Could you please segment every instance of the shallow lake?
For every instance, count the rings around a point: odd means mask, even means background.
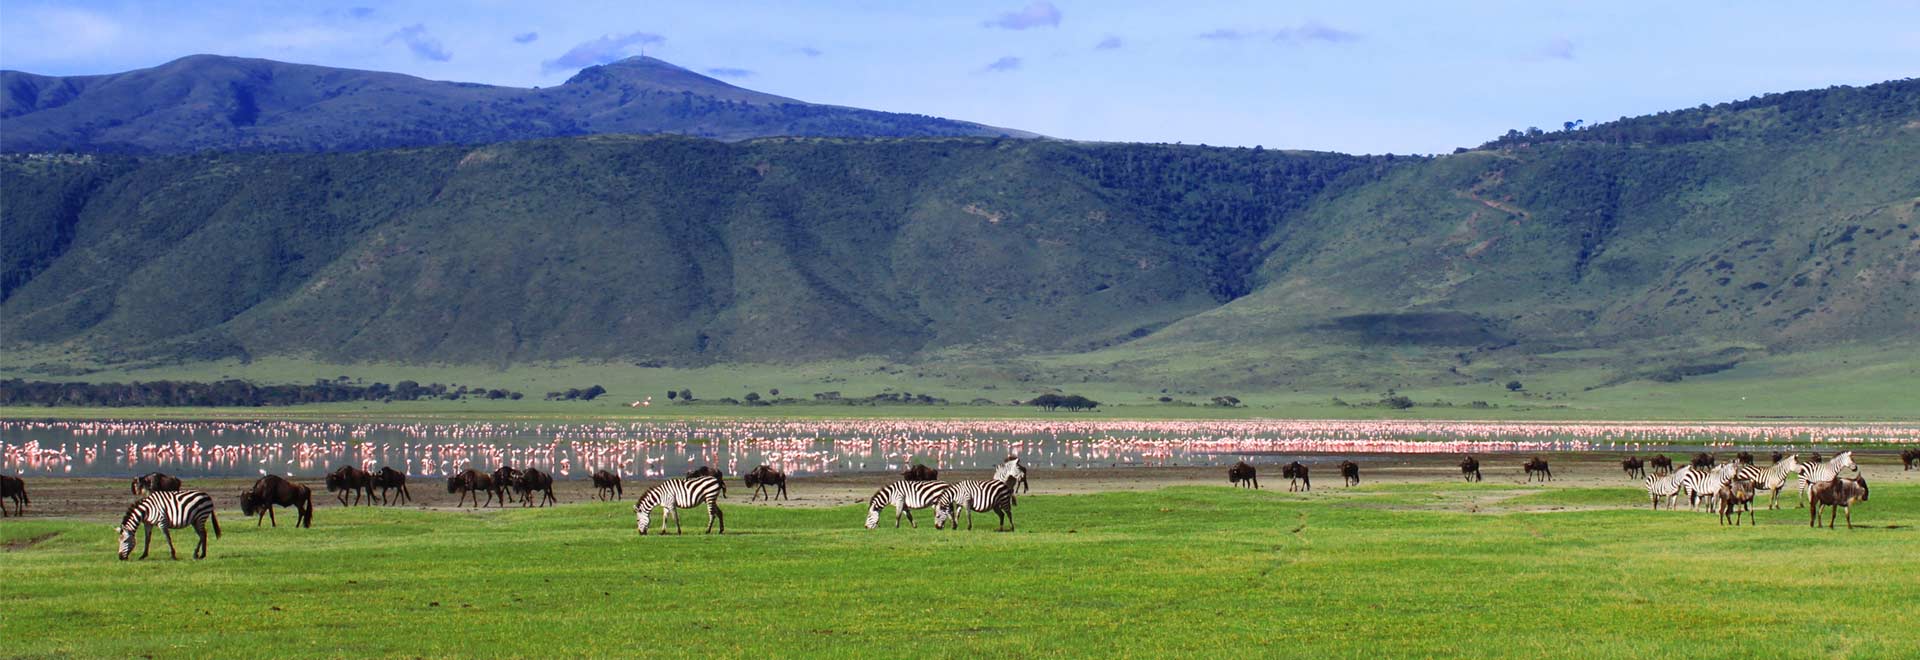
[[[83,422],[0,420],[0,471],[24,475],[122,477],[158,470],[185,477],[235,477],[274,473],[313,476],[345,464],[391,466],[416,476],[443,476],[471,466],[486,469],[503,464],[548,470],[560,478],[583,478],[597,468],[645,477],[677,474],[707,464],[736,475],[765,462],[795,475],[899,470],[916,461],[947,469],[988,468],[1012,453],[1038,468],[1230,464],[1242,458],[1256,463],[1284,462],[1300,455],[1323,461],[1342,454],[1459,453],[1516,453],[1558,451],[1729,451],[1794,447],[1833,452],[1848,446],[1920,445],[1920,427],[1901,425],[1579,423],[1269,420],[1191,421],[1064,420],[702,420],[593,423],[400,423],[112,421]]]

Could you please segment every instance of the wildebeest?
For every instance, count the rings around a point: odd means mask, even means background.
[[[1743,451],[1736,454],[1736,463],[1746,465],[1754,465],[1755,459],[1752,453],[1745,451]]]
[[[543,507],[550,503],[557,504],[552,488],[553,480],[551,476],[535,468],[529,468],[516,475],[511,486],[520,493],[523,507],[533,506],[533,493],[538,492],[544,493],[539,506]]]
[[[411,497],[407,487],[407,475],[388,466],[383,466],[379,471],[373,474],[371,486],[379,489],[382,502],[396,505],[403,501],[411,503]]]
[[[1482,480],[1482,475],[1480,469],[1479,462],[1474,458],[1470,456],[1465,456],[1459,464],[1459,468],[1465,481],[1473,482]]]
[[[30,504],[23,479],[15,476],[0,475],[0,518],[7,515],[5,504],[8,500],[13,502],[18,515],[24,516],[25,505]]]
[[[1236,486],[1256,489],[1260,488],[1257,479],[1257,471],[1253,466],[1243,461],[1239,461],[1228,469],[1228,476],[1230,483]]]
[[[461,497],[455,506],[463,505],[468,497],[472,497],[475,505],[483,508],[492,502],[492,494],[496,491],[491,475],[472,469],[467,469],[448,478],[447,487],[447,493],[452,494],[459,493]],[[479,495],[483,492],[488,493],[488,500],[484,505],[481,501]]]
[[[1526,474],[1528,483],[1534,481],[1536,477],[1543,481],[1552,481],[1552,474],[1548,462],[1537,456],[1533,457],[1522,466]]]
[[[703,465],[686,473],[686,478],[707,477],[711,477],[717,480],[721,487],[720,496],[724,498],[728,497],[728,490],[725,481],[725,473],[719,469]]]
[[[1624,471],[1629,478],[1638,479],[1644,479],[1646,475],[1644,461],[1637,457],[1633,456],[1628,456],[1622,460],[1621,464]]]
[[[771,500],[777,497],[781,499],[787,499],[786,476],[784,472],[763,464],[745,474],[744,482],[747,487],[755,489],[754,493],[750,501],[757,500],[760,496],[765,495]],[[775,488],[775,492],[770,495],[767,491],[769,487]]]
[[[607,500],[623,497],[623,489],[621,477],[607,470],[603,469],[594,472],[590,477],[596,489],[596,499]]]
[[[1821,454],[1817,452],[1811,452],[1804,462],[1819,464],[1824,460]]]
[[[494,490],[489,493],[497,499],[500,505],[504,507],[511,492],[513,485],[522,472],[509,466],[503,465],[495,470],[491,475]]]
[[[1717,463],[1717,459],[1714,455],[1707,453],[1697,453],[1691,460],[1691,465],[1695,467],[1708,468],[1715,467]]]
[[[919,463],[915,463],[910,467],[902,472],[902,478],[906,481],[934,481],[938,479],[939,470]]]
[[[1673,472],[1673,464],[1671,459],[1663,454],[1657,454],[1651,458],[1648,464],[1653,471],[1655,475],[1664,475]]]
[[[1341,475],[1348,487],[1360,484],[1359,467],[1356,463],[1350,461],[1343,461],[1339,466]]]
[[[1750,506],[1755,496],[1757,483],[1748,479],[1735,479],[1723,487],[1719,495],[1720,519],[1723,524],[1728,523],[1728,517],[1731,516],[1731,523],[1737,527],[1740,523],[1740,509],[1744,509],[1751,523],[1757,524]]]
[[[1308,467],[1295,460],[1282,468],[1282,476],[1289,479],[1289,491],[1311,490],[1311,485]]]
[[[1868,485],[1864,477],[1845,478],[1835,475],[1832,480],[1813,484],[1809,494],[1809,499],[1812,503],[1810,510],[1810,527],[1817,527],[1817,519],[1820,506],[1824,505],[1830,507],[1830,515],[1829,528],[1832,529],[1840,509],[1846,509],[1846,520],[1851,530],[1851,504],[1868,500]]]
[[[1772,463],[1777,464],[1785,458],[1786,454],[1779,451],[1774,451],[1771,455]]]
[[[130,493],[137,495],[142,495],[153,492],[175,492],[181,490],[183,484],[179,478],[158,472],[152,472],[133,479],[130,488]]]
[[[295,527],[311,528],[313,507],[311,488],[270,473],[256,481],[250,489],[239,494],[243,514],[257,516],[256,528],[265,520],[277,528],[277,520],[272,509],[277,506],[293,507],[297,513]]]
[[[1920,448],[1903,450],[1901,454],[1901,459],[1903,463],[1903,471],[1909,471],[1914,470],[1917,463],[1920,463]]]
[[[1028,469],[1019,459],[1016,455],[1010,455],[995,468],[994,480],[1006,483],[1011,487],[1017,484],[1023,493],[1030,490],[1028,483]]]
[[[364,496],[367,505],[373,505],[372,474],[358,466],[344,465],[326,475],[324,482],[327,493],[335,493],[343,506],[350,506],[347,495],[352,494],[352,505],[360,504]]]

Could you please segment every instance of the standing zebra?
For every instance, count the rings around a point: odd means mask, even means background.
[[[957,512],[963,508],[967,511],[968,523],[967,529],[972,530],[972,513],[994,511],[1000,520],[996,531],[1013,531],[1012,509],[1014,500],[1011,484],[1015,482],[1011,478],[1006,481],[961,481],[953,484],[952,493],[954,528],[958,530]]]
[[[1722,490],[1733,477],[1738,466],[1737,462],[1720,463],[1710,468],[1693,466],[1684,471],[1687,474],[1697,474],[1702,475],[1685,482],[1693,498],[1692,504],[1701,504],[1703,499],[1710,512],[1719,511],[1718,502]]]
[[[1683,490],[1680,482],[1681,476],[1686,471],[1678,471],[1659,476],[1648,476],[1644,477],[1646,488],[1651,499],[1653,508],[1658,511],[1661,498],[1666,498],[1669,511],[1675,508],[1677,496]]]
[[[1741,465],[1736,471],[1734,479],[1746,479],[1754,482],[1757,489],[1772,491],[1769,509],[1778,509],[1777,499],[1779,491],[1783,488],[1789,475],[1800,473],[1800,465],[1797,460],[1797,455],[1786,455],[1767,468],[1760,468],[1751,464]]]
[[[1809,484],[1830,481],[1837,477],[1843,469],[1851,469],[1857,472],[1858,468],[1852,457],[1852,450],[1835,455],[1832,459],[1822,462],[1816,453],[1813,462],[1801,466],[1798,488],[1800,493],[1799,506],[1805,507],[1809,497]]]
[[[903,515],[911,526],[915,526],[911,513],[913,509],[934,507],[936,529],[941,529],[952,514],[953,500],[953,489],[951,485],[938,481],[896,481],[883,487],[871,497],[865,527],[870,530],[877,528],[881,510],[890,505],[896,509],[896,529],[900,524],[900,519]]]
[[[707,476],[669,479],[646,490],[640,497],[634,507],[637,531],[641,535],[647,535],[654,508],[663,508],[662,533],[667,518],[674,520],[677,533],[681,533],[679,509],[692,508],[704,503],[709,514],[707,533],[713,533],[715,524],[719,524],[719,532],[724,535],[724,517],[717,504],[722,488],[719,478]]]
[[[171,539],[170,529],[192,526],[200,538],[192,555],[196,560],[207,556],[208,544],[205,525],[211,520],[215,536],[222,534],[214,509],[213,499],[202,491],[157,491],[148,494],[130,506],[119,526],[120,541],[118,557],[127,561],[134,547],[136,529],[145,526],[145,544],[140,559],[146,559],[151,545],[151,531],[156,526],[161,526],[173,558],[177,560],[177,552]]]

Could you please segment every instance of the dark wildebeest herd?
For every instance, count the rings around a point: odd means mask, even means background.
[[[1723,464],[1714,453],[1697,453],[1679,470],[1665,454],[1623,457],[1619,465],[1628,478],[1643,479],[1656,510],[1664,498],[1672,509],[1681,494],[1695,510],[1703,505],[1727,525],[1758,522],[1751,506],[1765,492],[1771,508],[1779,508],[1779,493],[1796,478],[1800,506],[1809,509],[1809,525],[1817,527],[1821,509],[1827,509],[1830,530],[1843,516],[1851,529],[1851,506],[1869,501],[1869,485],[1848,451],[1825,460],[1818,452],[1805,455],[1772,452],[1772,465],[1760,468],[1753,453],[1742,451]],[[916,462],[901,472],[900,480],[880,489],[869,501],[869,527],[875,527],[881,508],[896,507],[896,527],[916,509],[935,508],[936,528],[957,520],[960,512],[983,512],[998,514],[1003,530],[1011,531],[1015,490],[1029,488],[1027,467],[1011,455],[996,468],[993,480],[941,482],[937,468]],[[195,556],[206,556],[205,524],[211,522],[219,535],[210,497],[199,491],[184,491],[181,479],[153,471],[132,479],[129,492],[140,497],[122,521],[123,558],[130,553],[133,530],[143,526],[169,530],[192,526],[202,534]],[[489,473],[469,468],[447,478],[447,493],[461,495],[455,506],[488,507],[516,500],[525,508],[558,504],[552,475],[538,469],[502,466]],[[725,533],[716,499],[726,497],[725,473],[708,465],[648,488],[635,509],[643,527],[654,509],[663,508],[678,527],[678,509],[706,505],[710,513],[709,532],[716,526]],[[374,472],[348,464],[324,475],[325,488],[344,506],[411,503],[407,474],[386,466]],[[256,517],[256,526],[277,524],[276,508],[292,508],[297,528],[313,527],[313,490],[284,476],[268,474],[237,495],[243,514]],[[756,499],[788,499],[786,473],[762,464],[741,476]],[[31,502],[23,478],[0,474],[0,516],[22,516]],[[597,501],[624,497],[621,475],[602,469],[590,473]],[[1312,491],[1309,466],[1296,460],[1280,466],[1291,491]],[[1256,466],[1242,460],[1227,468],[1231,485],[1260,489]],[[1553,480],[1548,461],[1535,455],[1520,466],[1526,482]],[[1464,455],[1458,464],[1461,475],[1469,482],[1483,480],[1480,460]],[[1346,487],[1360,485],[1360,464],[1346,459],[1337,465]],[[1920,448],[1908,448],[1899,453],[1904,472],[1920,468]]]

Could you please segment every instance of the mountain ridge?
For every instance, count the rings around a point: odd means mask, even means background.
[[[1035,138],[1032,133],[940,118],[807,103],[741,88],[653,58],[637,57],[585,68],[559,87],[521,88],[429,80],[408,75],[212,55],[192,55],[154,67],[113,74],[55,77],[10,70],[0,71],[0,117],[8,126],[0,136],[0,152],[179,153],[210,150],[325,152],[450,144],[472,144],[602,133],[671,133],[725,140],[778,136],[862,137],[963,136]]]
[[[950,372],[1011,373],[1007,360],[1053,364],[1044,376],[1061,383],[1115,377],[1272,390],[1323,385],[1503,383],[1513,375],[1578,370],[1590,385],[1727,370],[1756,355],[1913,342],[1920,313],[1920,109],[1908,104],[1913,82],[1796,94],[1789,103],[1686,109],[1645,121],[1563,131],[1443,157],[1373,157],[1257,149],[970,138],[769,138],[724,142],[678,136],[603,135],[327,154],[11,155],[0,158],[7,231],[0,239],[0,350],[14,363],[53,352],[104,365],[307,355],[319,360],[494,365],[587,360],[683,366],[813,362],[877,356],[901,363],[942,363]],[[1701,134],[1658,131],[1724,123],[1732,116],[1746,123]]]

